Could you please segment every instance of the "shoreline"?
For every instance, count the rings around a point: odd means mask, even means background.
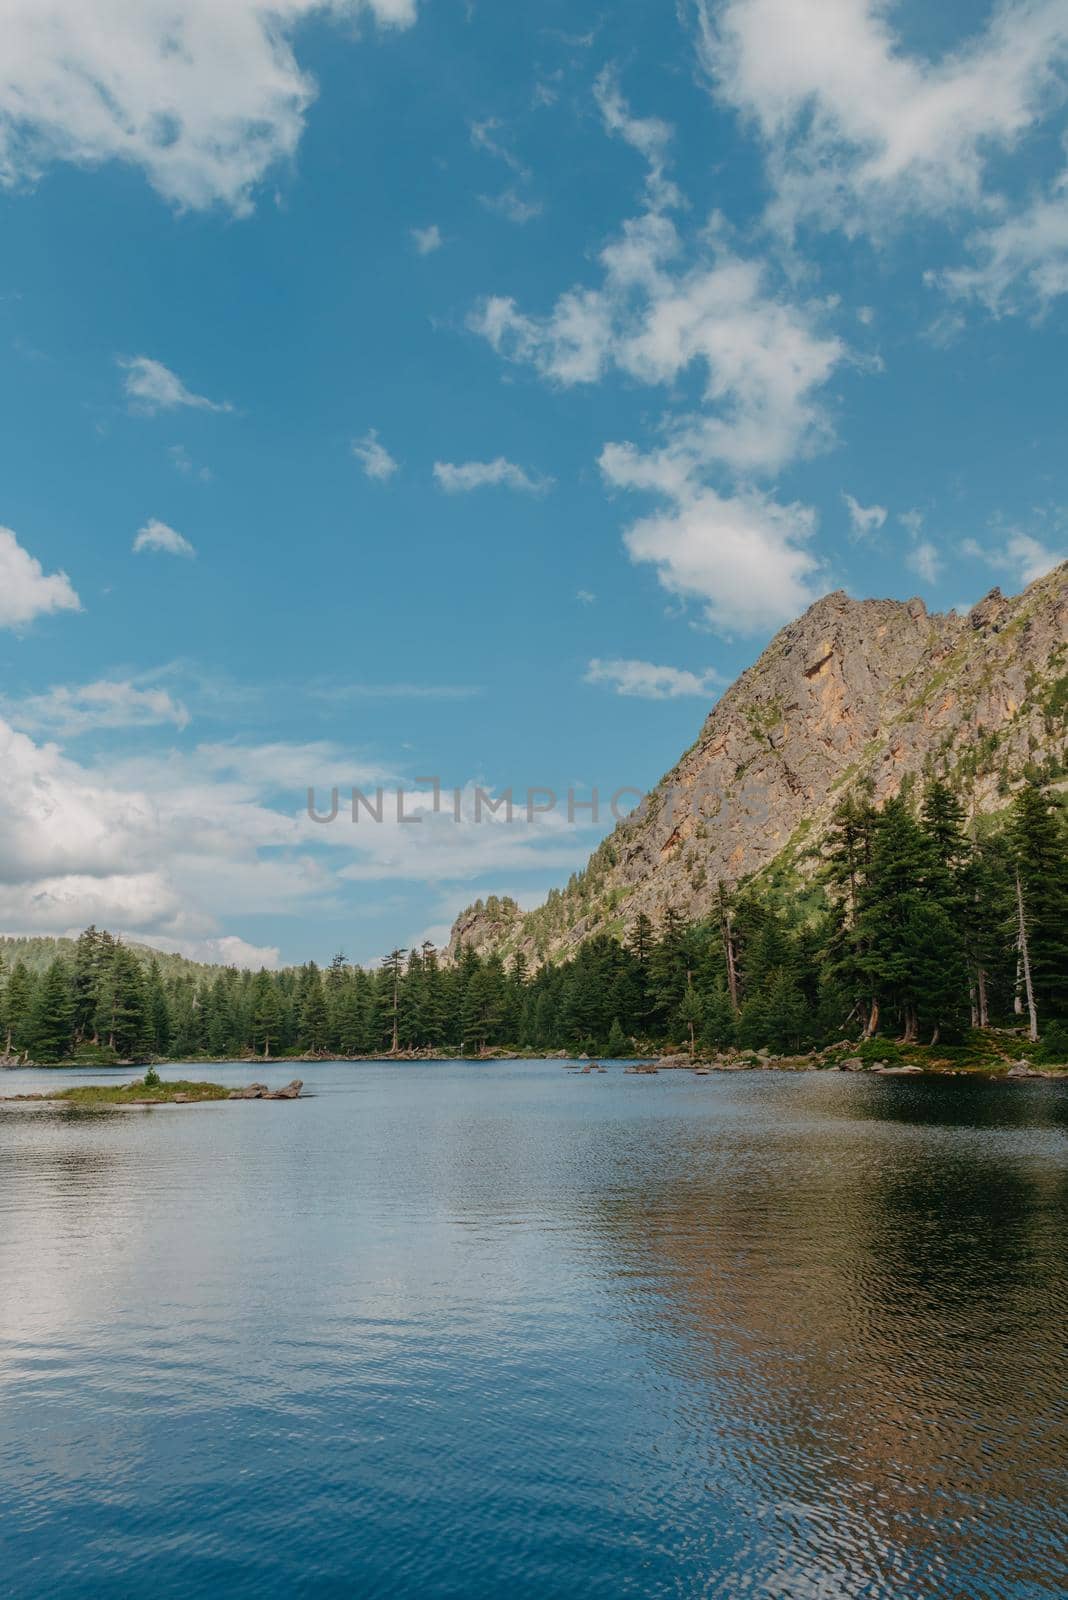
[[[617,1069],[627,1075],[650,1076],[665,1072],[688,1072],[696,1076],[726,1075],[749,1072],[804,1073],[845,1073],[858,1076],[915,1078],[952,1077],[1001,1082],[1034,1081],[1068,1081],[1068,1064],[1036,1064],[1024,1058],[964,1064],[943,1060],[925,1062],[889,1060],[866,1061],[856,1056],[845,1056],[839,1051],[794,1057],[775,1057],[759,1052],[716,1057],[653,1054],[621,1058],[576,1056],[560,1052],[538,1055],[515,1052],[470,1056],[413,1055],[408,1053],[349,1056],[334,1054],[310,1056],[215,1058],[209,1061],[157,1061],[157,1066],[271,1067],[320,1064],[447,1065],[456,1063],[483,1066],[509,1061],[554,1062],[577,1076]],[[145,1066],[144,1062],[72,1062],[4,1064],[0,1071],[73,1072],[120,1072]],[[116,1108],[170,1104],[206,1103],[213,1098],[271,1098],[213,1085],[215,1097],[146,1098],[121,1102]],[[0,1096],[0,1104],[51,1104],[62,1106],[77,1103],[68,1098],[29,1094]]]

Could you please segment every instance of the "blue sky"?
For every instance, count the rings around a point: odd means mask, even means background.
[[[996,582],[1013,591],[1064,556],[1068,511],[1064,432],[1068,266],[1068,14],[1062,0],[993,6],[830,0],[488,5],[476,0],[229,0],[4,0],[6,65],[0,81],[0,421],[0,927],[63,933],[93,920],[170,948],[246,962],[376,956],[445,927],[477,893],[511,891],[529,905],[581,863],[611,819],[568,821],[565,794],[650,786],[693,739],[717,694],[792,616],[828,588],[966,607]],[[405,786],[416,825],[309,822],[306,792]],[[473,786],[555,789],[562,806],[533,824],[472,821]],[[429,776],[464,789],[462,824],[429,812]]]

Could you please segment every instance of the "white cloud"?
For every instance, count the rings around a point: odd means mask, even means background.
[[[664,177],[674,132],[669,124],[656,117],[639,118],[633,115],[620,89],[616,72],[613,67],[605,67],[595,83],[595,98],[607,131],[621,138],[643,156],[649,168],[647,188],[650,203],[654,208],[681,204],[681,196],[676,186]]]
[[[540,216],[545,208],[542,202],[532,198],[525,198],[518,193],[515,188],[510,188],[494,196],[479,195],[480,203],[488,210],[518,225],[522,226]]]
[[[346,821],[320,830],[325,834],[338,834],[338,842],[356,851],[359,857],[341,869],[339,876],[344,882],[366,882],[387,880],[440,883],[518,870],[568,870],[588,855],[589,841],[583,842],[583,830],[594,826],[589,814],[579,813],[579,821],[568,822],[565,794],[554,809],[527,819],[525,791],[514,792],[511,821],[505,809],[505,793],[485,784],[484,793],[503,804],[495,813],[478,796],[478,786],[470,782],[460,790],[460,822],[454,820],[452,790],[444,790],[436,813],[432,790],[407,789],[404,798],[404,816],[422,820],[398,822],[394,796],[386,796],[383,824],[363,820],[352,826]]]
[[[1047,574],[1066,559],[1066,549],[1052,550],[1030,535],[1016,530],[1007,540],[1003,557],[1012,569],[1017,572],[1020,582],[1026,585]]]
[[[499,159],[513,171],[517,176],[525,178],[530,176],[529,171],[500,136],[503,125],[499,118],[490,117],[480,121],[472,121],[469,125],[471,143],[475,149]]]
[[[531,362],[543,376],[565,385],[597,381],[602,376],[612,336],[610,309],[596,290],[572,290],[560,298],[551,317],[540,321],[520,312],[512,298],[488,296],[468,318],[470,329],[488,340],[496,352],[515,362]]]
[[[700,673],[633,659],[592,659],[584,678],[587,683],[611,685],[618,695],[658,700],[694,696],[707,698],[713,684],[722,681],[712,668]]]
[[[91,166],[115,159],[140,168],[160,195],[181,208],[202,208],[218,203],[240,214],[250,210],[255,189],[270,167],[293,158],[316,87],[296,61],[290,40],[300,24],[314,15],[344,19],[369,15],[382,27],[408,27],[416,18],[416,0],[91,0],[0,0],[0,28],[4,43],[0,85],[0,184],[33,182],[56,160]]]
[[[237,936],[226,936],[205,939],[189,938],[182,940],[159,935],[141,933],[135,936],[138,942],[161,952],[178,953],[190,960],[211,965],[231,966],[255,971],[263,968],[274,970],[280,966],[280,949],[274,946],[257,946]]]
[[[123,760],[112,755],[95,766],[70,760],[53,744],[39,745],[0,717],[0,767],[6,778],[0,790],[0,926],[58,932],[93,921],[118,929],[164,935],[179,941],[218,936],[222,919],[244,913],[283,912],[303,903],[328,904],[336,888],[334,877],[310,852],[322,834],[295,806],[292,812],[271,808],[265,797],[286,785],[300,798],[308,782],[374,782],[382,773],[353,762],[332,746],[202,746],[188,753]]]
[[[1014,215],[974,234],[969,243],[980,264],[929,276],[958,296],[975,299],[997,315],[1028,311],[1041,315],[1055,298],[1068,292],[1068,170],[1064,171],[1053,186],[1048,197],[1040,197]]]
[[[769,293],[765,268],[707,239],[704,260],[689,267],[679,261],[683,249],[673,222],[655,211],[625,223],[622,236],[602,250],[603,288],[568,290],[545,318],[523,314],[512,299],[493,296],[483,301],[468,321],[506,359],[529,363],[550,380],[567,386],[599,380],[612,368],[649,385],[670,385],[695,366],[703,370],[705,414],[684,419],[678,430],[683,451],[704,460],[718,460],[739,471],[773,471],[827,438],[831,428],[815,395],[847,355],[839,338],[818,332],[819,307],[797,307]]]
[[[56,686],[45,693],[26,697],[17,703],[7,702],[6,709],[10,720],[19,728],[32,731],[45,730],[68,736],[100,729],[119,729],[169,724],[181,729],[188,725],[191,716],[185,706],[164,689],[141,686],[130,680],[99,680],[79,686]]]
[[[118,365],[125,371],[124,387],[133,409],[152,416],[159,411],[187,407],[222,413],[231,412],[233,408],[229,402],[215,402],[190,390],[177,375],[157,360],[143,356],[117,358]]]
[[[918,542],[905,556],[906,565],[927,583],[936,583],[943,569],[944,563],[935,545],[929,540]]]
[[[357,786],[385,781],[390,774],[379,765],[355,758],[328,741],[309,741],[302,743],[279,741],[253,745],[233,740],[199,745],[195,752],[195,769],[198,775],[237,782],[255,792],[270,794],[289,792],[303,795],[308,785],[325,783]],[[150,782],[158,764],[148,767]],[[178,769],[188,768],[189,763],[179,760]],[[138,768],[128,766],[127,771],[138,776]]]
[[[936,213],[982,204],[989,165],[1032,131],[1065,88],[1059,71],[1068,53],[1068,11],[1060,0],[1003,0],[981,30],[935,61],[907,51],[892,26],[883,0],[728,0],[714,12],[708,0],[698,0],[699,49],[721,99],[754,121],[768,147],[777,221],[791,228],[801,217],[854,234],[865,228],[876,232],[910,211]]]
[[[415,249],[419,255],[427,255],[440,249],[444,241],[440,228],[437,224],[432,224],[426,227],[413,227],[410,232]]]
[[[873,533],[881,529],[887,519],[887,508],[876,504],[864,508],[851,494],[843,492],[842,498],[849,513],[852,536],[857,539],[866,539]]]
[[[1063,547],[1056,549],[1049,547],[1033,536],[1018,529],[1008,531],[1003,544],[992,548],[983,548],[975,539],[966,539],[960,544],[961,553],[973,559],[980,560],[993,569],[1005,573],[1015,582],[1025,586],[1053,570],[1068,557],[1068,549]]]
[[[39,744],[0,717],[0,928],[59,933],[92,921],[197,953],[198,941],[227,939],[227,921],[245,915],[333,914],[353,905],[351,884],[373,881],[460,882],[492,871],[572,869],[588,854],[587,824],[568,823],[565,806],[527,822],[521,793],[510,825],[503,812],[474,821],[475,787],[464,786],[459,824],[453,820],[451,791],[444,789],[437,813],[432,790],[406,787],[403,816],[422,818],[414,824],[397,817],[396,793],[385,771],[327,743],[251,745],[235,742],[87,762],[73,761],[53,743]],[[350,820],[348,789],[355,784],[372,799],[376,785],[384,785],[383,822]],[[340,787],[341,811],[333,825],[316,824],[306,813],[306,790],[314,786],[318,808],[327,807],[333,785]]]
[[[597,595],[587,589],[580,589],[576,591],[575,599],[584,605],[590,605],[595,603],[597,599]]]
[[[398,463],[380,442],[377,430],[372,428],[361,438],[353,441],[351,446],[352,454],[360,461],[366,477],[379,482],[386,482],[398,471]]]
[[[913,540],[918,539],[924,524],[924,514],[919,510],[914,508],[898,515],[898,521],[906,530]]]
[[[489,462],[472,462],[457,464],[439,461],[434,464],[433,475],[439,486],[447,493],[468,492],[485,487],[506,487],[519,491],[537,494],[547,492],[554,482],[551,478],[531,475],[524,469],[501,456]]]
[[[184,445],[176,444],[168,448],[168,455],[176,471],[187,477],[194,478],[203,483],[212,482],[213,474],[210,468],[203,466],[198,467],[190,457]]]
[[[662,177],[671,132],[665,123],[633,117],[610,73],[598,80],[597,99],[607,126],[640,150],[651,167],[646,211],[628,221],[600,253],[601,282],[595,287],[571,287],[544,316],[526,313],[510,297],[488,297],[470,315],[468,324],[506,360],[531,365],[545,380],[564,386],[594,383],[614,373],[670,392],[695,373],[703,383],[698,407],[666,412],[657,444],[644,452],[631,442],[608,443],[599,460],[609,486],[654,494],[665,507],[627,529],[623,540],[632,560],[652,563],[668,592],[702,602],[708,623],[731,631],[755,631],[794,615],[812,601],[822,565],[808,547],[816,517],[807,506],[778,504],[751,484],[825,445],[833,435],[821,392],[849,353],[840,338],[821,330],[829,305],[793,302],[776,291],[769,264],[744,258],[729,246],[726,224],[716,215],[693,241],[685,242],[666,208],[679,198]],[[726,494],[708,480],[725,469],[735,479]]]
[[[798,615],[816,598],[821,563],[807,546],[816,527],[815,511],[799,504],[781,505],[756,490],[726,497],[686,476],[673,477],[674,464],[641,455],[629,447],[609,446],[600,461],[607,480],[615,486],[659,492],[668,502],[666,508],[629,526],[623,540],[632,561],[654,564],[660,584],[672,595],[702,602],[708,624],[724,632],[751,633]]]
[[[195,556],[195,547],[180,533],[158,519],[152,518],[138,532],[131,547],[134,552],[155,551],[190,558]]]
[[[41,563],[22,547],[13,531],[0,526],[0,628],[17,628],[27,625],[39,616],[62,610],[79,611],[82,606],[65,572],[45,575]]]
[[[481,121],[474,121],[469,126],[471,142],[475,149],[503,162],[514,175],[516,182],[497,195],[480,194],[478,198],[485,209],[519,226],[523,226],[542,214],[544,207],[542,202],[520,192],[520,185],[529,185],[532,173],[514,153],[501,136],[503,125],[499,119],[491,117]]]

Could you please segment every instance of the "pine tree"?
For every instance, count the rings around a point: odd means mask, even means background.
[[[239,1032],[232,988],[224,974],[220,973],[211,985],[202,993],[201,1004],[200,1031],[204,1046],[212,1055],[222,1057],[232,1053],[236,1047]]]
[[[844,796],[834,810],[824,845],[824,858],[820,878],[830,893],[834,913],[826,949],[824,995],[836,990],[849,998],[848,1016],[863,1016],[866,1035],[875,1033],[878,1023],[878,999],[871,987],[871,973],[865,936],[859,921],[861,896],[870,870],[878,819],[868,784]]]
[[[146,998],[149,1045],[152,1053],[166,1057],[171,1048],[172,1028],[170,1010],[157,961],[153,959],[149,965],[146,981]]]
[[[733,898],[725,882],[720,879],[717,885],[716,908],[722,942],[724,969],[732,1013],[735,1018],[740,1010],[740,994],[738,978],[738,956],[734,925],[734,907]]]
[[[769,1032],[767,998],[761,990],[746,998],[736,1025],[735,1033],[738,1044],[744,1048],[754,1050],[766,1047],[769,1041]]]
[[[964,953],[959,926],[944,906],[934,899],[924,899],[910,906],[904,932],[909,958],[909,983],[915,1022],[913,1031],[929,1035],[930,1044],[938,1043],[944,1032],[959,1030],[967,995]]]
[[[703,1012],[701,1003],[693,987],[692,982],[688,981],[682,998],[676,1011],[675,1019],[677,1027],[681,1029],[686,1041],[691,1059],[695,1056],[697,1034],[703,1022]]]
[[[810,1036],[810,1021],[804,999],[789,970],[780,968],[771,975],[766,991],[764,1018],[767,1043],[771,1049],[780,1054],[795,1054],[805,1046]]]
[[[663,1027],[671,1027],[690,981],[692,958],[688,940],[689,930],[680,913],[671,906],[664,912],[659,937],[649,955],[649,991],[653,1006],[653,1020]]]
[[[1017,891],[1021,961],[1026,958],[1037,1016],[1053,1019],[1068,1016],[1068,846],[1065,823],[1054,798],[1037,786],[1030,783],[1021,790],[1012,807],[1008,836]]]
[[[33,1059],[46,1062],[59,1060],[69,1053],[73,1040],[74,996],[70,969],[64,959],[56,958],[48,967],[37,989],[28,1028],[28,1044]]]
[[[737,1018],[725,976],[720,973],[705,999],[701,1027],[701,1042],[703,1048],[713,1051],[729,1048],[735,1041]]]
[[[327,1010],[327,1042],[330,1049],[340,1049],[340,1023],[339,1014],[343,999],[347,991],[350,969],[347,957],[344,952],[338,952],[332,959],[324,980],[324,993]]]
[[[150,1052],[150,1029],[148,1004],[143,972],[139,960],[123,945],[117,942],[111,960],[111,1008],[109,1038],[120,1057],[137,1061]]]
[[[1005,924],[1009,921],[1009,906],[1014,892],[1005,852],[999,840],[985,836],[977,840],[960,873],[960,926],[969,975],[969,998],[973,1025],[982,1028],[989,1026],[992,1006],[1001,990],[1007,992]]]
[[[95,1040],[95,1022],[99,1001],[99,992],[104,969],[109,965],[115,946],[110,935],[91,925],[77,938],[74,951],[72,981],[74,1010],[73,1027],[78,1040]]]
[[[254,1049],[266,1059],[272,1054],[272,1046],[277,1050],[282,1024],[282,1010],[278,994],[270,974],[262,968],[255,978],[253,986],[251,1020],[251,1036]]]
[[[419,1023],[420,1040],[426,1047],[439,1048],[444,1044],[448,1036],[446,995],[436,949],[432,942],[426,940],[421,947],[422,973],[422,993]]]
[[[28,1048],[30,1033],[30,1022],[34,996],[35,984],[24,962],[20,958],[14,965],[7,982],[5,994],[5,1019],[6,1039],[4,1053],[9,1056],[14,1052],[20,1052]]]
[[[298,1045],[303,1052],[320,1053],[327,1048],[330,1024],[326,998],[318,969],[313,963],[305,971],[298,998]]]
[[[964,829],[965,814],[959,799],[945,783],[933,780],[925,789],[921,811],[921,826],[930,843],[934,865],[948,880],[952,880],[968,857],[969,845]]]
[[[609,1058],[615,1060],[624,1059],[631,1053],[632,1045],[624,1033],[618,1017],[614,1017],[609,1032],[606,1047],[606,1053]]]
[[[858,891],[856,927],[860,947],[858,963],[875,998],[874,1021],[878,1021],[879,1003],[891,1005],[900,1019],[904,1041],[916,1040],[919,1024],[919,1003],[922,980],[912,943],[912,932],[918,925],[918,909],[926,899],[925,886],[932,870],[932,848],[900,795],[887,801],[878,818],[866,881]],[[874,1032],[873,1018],[869,1018],[867,1033]]]
[[[479,967],[468,983],[463,1002],[463,1034],[465,1050],[482,1053],[489,1044],[495,1042],[501,1020],[503,994],[498,970],[488,963]]]
[[[387,1039],[390,1053],[395,1054],[399,1051],[400,999],[406,949],[396,948],[381,961],[379,972],[379,1013],[384,1034]]]
[[[423,1011],[424,988],[422,959],[419,951],[414,948],[409,951],[407,964],[402,976],[399,990],[397,1027],[399,1045],[408,1050],[420,1043]]]

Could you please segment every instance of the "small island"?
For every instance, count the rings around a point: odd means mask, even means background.
[[[303,1081],[296,1079],[275,1091],[260,1082],[234,1089],[211,1082],[186,1080],[164,1081],[152,1070],[144,1078],[118,1085],[82,1085],[49,1092],[0,1097],[0,1103],[10,1105],[51,1105],[85,1109],[117,1109],[257,1099],[270,1100],[293,1100],[301,1097]]]

